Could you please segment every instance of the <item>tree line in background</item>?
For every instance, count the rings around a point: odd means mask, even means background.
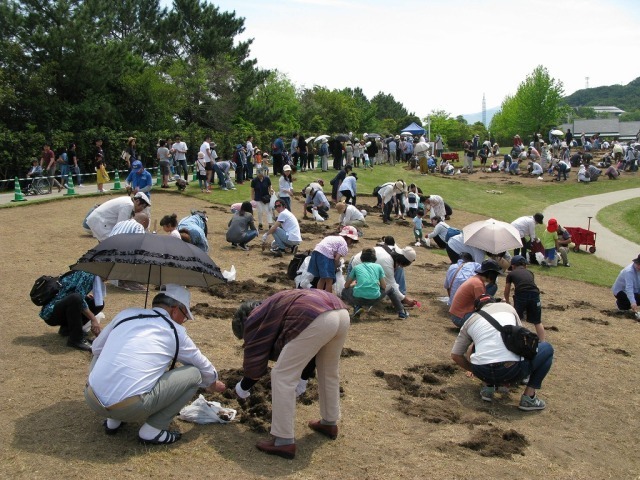
[[[198,147],[207,133],[212,135],[223,158],[230,156],[234,145],[253,135],[255,145],[266,151],[279,133],[289,139],[294,131],[308,135],[359,132],[394,134],[413,121],[429,129],[432,135],[441,134],[449,149],[457,149],[475,134],[504,142],[516,133],[524,136],[554,125],[566,113],[561,83],[550,78],[544,67],[538,67],[512,97],[507,97],[488,130],[480,121],[470,126],[461,115],[455,118],[443,110],[433,111],[426,119],[417,118],[391,95],[381,92],[369,99],[360,88],[330,89],[320,86],[298,88],[281,72],[260,69],[250,55],[251,40],[239,41],[236,37],[244,31],[244,19],[201,0],[174,0],[171,8],[161,8],[160,0],[0,0],[0,178],[23,173],[33,157],[39,157],[45,141],[55,149],[74,143],[85,170],[92,169],[91,146],[95,138],[102,138],[109,168],[114,168],[129,136],[138,138],[138,150],[148,166],[155,158],[157,140],[180,134],[190,147],[189,160],[193,162]]]

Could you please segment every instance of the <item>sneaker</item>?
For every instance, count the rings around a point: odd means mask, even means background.
[[[563,265],[566,267],[570,267],[570,263],[568,262]]]
[[[488,386],[486,385],[481,388],[480,392],[480,396],[482,400],[488,402],[492,402],[496,389],[494,386]]]
[[[245,244],[241,244],[240,243],[239,248],[244,251],[249,251],[249,247]]]
[[[528,376],[524,378],[520,381],[521,385],[527,385],[529,382],[530,376]]]
[[[238,246],[239,245],[235,243],[231,243],[231,247],[233,248],[237,248]]]
[[[418,241],[413,245],[416,246],[420,246],[423,244],[419,241]]]
[[[406,310],[402,310],[404,311],[398,313],[398,318],[401,319],[405,319],[409,318],[409,314]]]
[[[276,246],[272,245],[270,249],[271,252],[273,253],[280,252],[280,249]]]
[[[298,245],[294,245],[291,249],[291,251],[292,255],[295,255],[298,251]]]
[[[263,225],[261,224],[259,224],[258,227],[259,230],[262,230],[263,229]]]
[[[536,396],[532,398],[526,395],[522,395],[521,398],[520,403],[518,408],[521,410],[526,411],[543,410],[546,406],[545,402]]]
[[[364,309],[360,306],[355,306],[354,308],[354,312],[352,316],[353,319],[355,319],[359,317],[363,310]]]

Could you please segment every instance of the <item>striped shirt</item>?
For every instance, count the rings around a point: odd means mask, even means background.
[[[283,290],[271,296],[253,311],[246,321],[244,327],[244,377],[252,379],[258,379],[266,373],[269,360],[277,360],[282,350],[287,343],[294,339],[322,313],[333,310],[347,309],[342,301],[334,295],[323,290],[311,289]]]
[[[318,243],[314,249],[316,251],[328,258],[334,259],[336,254],[345,257],[348,253],[348,247],[346,242],[343,236],[335,235],[326,236],[322,241]]]
[[[113,228],[109,236],[112,236],[120,234],[124,234],[137,233],[144,234],[145,230],[143,226],[134,219],[129,219],[117,223]]]

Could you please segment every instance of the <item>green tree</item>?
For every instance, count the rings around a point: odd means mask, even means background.
[[[360,118],[356,99],[340,90],[330,90],[324,87],[315,86],[311,89],[304,89],[300,95],[301,107],[300,124],[309,131],[315,133],[325,132],[330,133],[345,133],[351,131],[360,131]]]
[[[557,124],[568,113],[568,107],[564,102],[562,97],[563,91],[563,86],[562,82],[551,77],[545,67],[539,66],[519,85],[515,95],[506,97],[502,104],[500,112],[493,117],[490,130],[503,140],[517,134],[528,137],[534,133],[546,131],[549,127]]]
[[[271,130],[283,133],[296,131],[300,127],[299,119],[300,105],[295,86],[287,76],[277,71],[272,71],[263,83],[257,87],[247,101],[244,111],[243,120],[252,124],[259,130]]]

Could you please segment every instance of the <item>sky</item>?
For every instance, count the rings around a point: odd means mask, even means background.
[[[636,0],[430,0],[219,0],[211,2],[224,11],[235,11],[237,16],[245,18],[245,31],[239,39],[253,38],[251,57],[257,59],[259,67],[282,71],[298,87],[322,86],[331,89],[360,87],[369,99],[381,92],[390,94],[410,112],[424,119],[432,110],[443,110],[454,116],[481,112],[484,94],[487,109],[500,106],[505,97],[516,92],[519,85],[539,65],[546,67],[552,77],[562,82],[566,96],[585,87],[588,81],[589,87],[628,83],[640,75],[636,60],[640,43],[640,2]]]

